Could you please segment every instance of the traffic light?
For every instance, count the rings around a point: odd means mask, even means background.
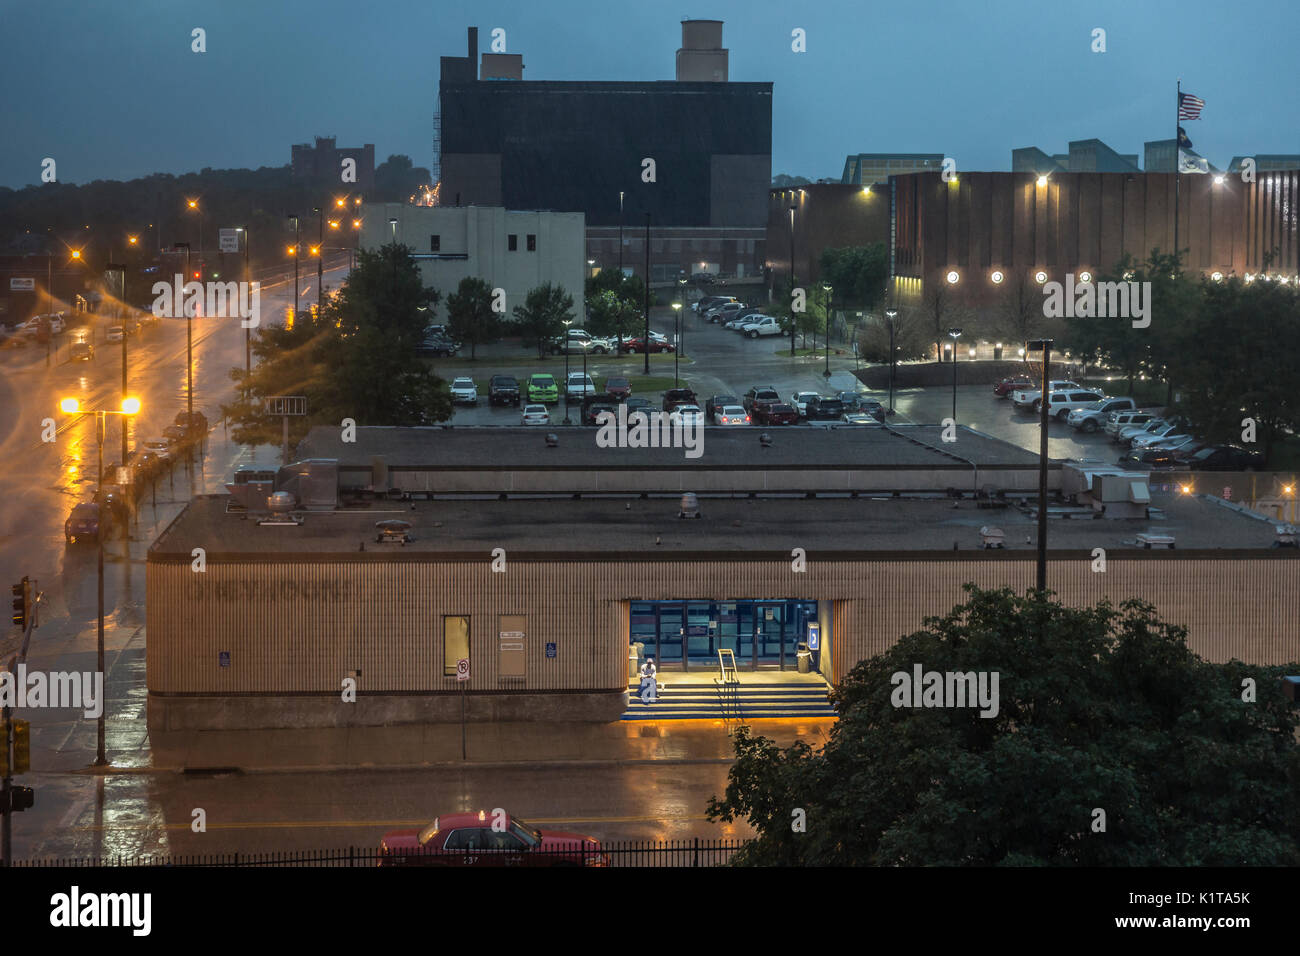
[[[13,596],[11,621],[16,626],[25,629],[31,615],[31,586],[29,577],[24,576],[21,582],[10,587]]]
[[[7,744],[8,732],[4,723],[0,723],[0,776],[24,774],[30,771],[30,722],[25,720],[14,720],[14,765],[11,772],[8,768],[7,760],[8,748]]]
[[[31,808],[34,804],[34,789],[27,787],[12,787],[9,793],[10,806],[4,811],[4,808],[0,808],[0,812],[17,812]]]

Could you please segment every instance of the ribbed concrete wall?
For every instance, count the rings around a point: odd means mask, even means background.
[[[456,693],[457,681],[443,674],[442,615],[471,617],[471,693],[621,691],[626,687],[627,600],[793,598],[837,602],[830,636],[835,675],[842,675],[863,657],[879,653],[931,615],[944,613],[963,600],[962,583],[1023,589],[1034,582],[1033,555],[967,552],[951,557],[905,553],[820,558],[810,549],[807,573],[794,574],[785,556],[687,561],[668,555],[660,562],[585,555],[572,561],[507,558],[506,572],[492,573],[489,559],[467,562],[420,554],[335,556],[232,563],[209,557],[206,573],[194,573],[188,563],[151,561],[148,566],[148,687],[153,694],[338,694],[343,678],[358,670],[361,692]],[[1187,552],[1154,553],[1110,558],[1107,573],[1093,573],[1089,554],[1051,560],[1048,584],[1072,605],[1141,595],[1168,620],[1188,627],[1191,648],[1216,662],[1236,657],[1251,663],[1282,663],[1300,659],[1300,560],[1275,552],[1199,555]],[[497,667],[499,617],[510,613],[527,616],[525,678],[501,679]],[[556,643],[556,658],[545,657],[546,643]],[[230,667],[219,666],[222,651],[230,653]]]

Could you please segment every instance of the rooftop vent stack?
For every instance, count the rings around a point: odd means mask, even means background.
[[[678,82],[715,82],[724,83],[728,81],[728,65],[729,51],[722,47],[722,33],[723,21],[711,20],[682,20],[682,47],[676,52],[676,78]]]

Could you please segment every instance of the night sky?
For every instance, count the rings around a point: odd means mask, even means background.
[[[289,163],[290,144],[332,134],[345,146],[375,143],[377,162],[396,152],[428,167],[440,55],[464,55],[467,26],[479,26],[481,54],[496,26],[506,29],[507,52],[524,54],[525,80],[672,80],[682,17],[722,19],[732,81],[774,82],[772,172],[838,178],[850,152],[936,152],[954,156],[960,169],[1009,170],[1011,149],[1035,144],[1049,153],[1066,151],[1069,139],[1101,138],[1119,152],[1141,154],[1144,140],[1173,137],[1176,81],[1208,102],[1201,120],[1184,124],[1196,150],[1221,168],[1236,154],[1300,152],[1300,99],[1295,94],[1297,24],[1294,2],[1265,2],[1251,6],[1204,2],[908,2],[720,0],[698,7],[602,0],[487,2],[300,0],[131,0],[127,2],[0,2],[0,77],[4,94],[4,135],[0,139],[0,186],[38,183],[42,158],[54,157],[64,183]],[[192,53],[190,30],[207,29],[207,53]],[[791,30],[807,31],[807,53],[791,52]],[[1107,30],[1105,54],[1090,51],[1095,26]]]

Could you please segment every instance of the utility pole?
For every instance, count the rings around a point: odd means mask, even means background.
[[[315,211],[318,215],[318,221],[319,227],[318,232],[319,236],[317,250],[318,272],[318,286],[317,315],[319,316],[322,306],[323,274],[323,207],[315,207]]]
[[[117,291],[117,301],[115,312],[119,327],[122,329],[121,350],[121,400],[125,401],[128,396],[128,359],[127,326],[123,319],[123,308],[125,300],[125,265],[110,263],[105,266],[105,272],[117,272],[119,276]],[[124,421],[121,436],[121,453],[120,462],[124,467],[128,462],[128,431]]]
[[[189,417],[188,421],[192,421],[193,411],[193,373],[192,350],[192,327],[193,311],[186,302],[183,307],[186,314],[187,336],[187,410]],[[186,282],[190,282],[191,252],[189,243],[175,243],[173,249],[184,248],[186,257]]]
[[[1047,539],[1047,464],[1048,460],[1049,380],[1050,352],[1053,340],[1046,339],[1027,342],[1027,351],[1043,351],[1041,385],[1040,438],[1037,563],[1036,585],[1041,597],[1046,591],[1047,586],[1046,563]]]
[[[643,349],[644,353],[644,374],[649,376],[650,368],[649,358],[650,350],[650,328],[649,324],[650,310],[650,236],[651,212],[646,212],[645,241],[645,307]]]

